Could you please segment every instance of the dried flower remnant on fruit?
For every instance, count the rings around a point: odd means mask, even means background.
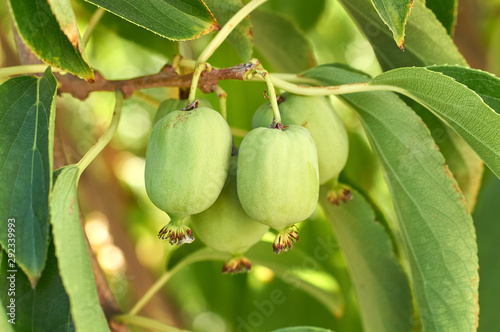
[[[192,232],[187,226],[183,225],[177,225],[170,223],[165,226],[159,231],[158,238],[162,240],[167,240],[168,238],[170,244],[175,245],[181,245],[185,243],[193,243],[194,239]]]
[[[224,263],[222,270],[222,274],[233,274],[244,273],[250,271],[252,266],[251,262],[245,257],[236,257],[231,259]]]
[[[293,243],[298,242],[299,238],[296,225],[292,225],[292,226],[280,232],[276,237],[273,243],[273,249],[276,254],[281,254],[279,253],[286,252],[293,248]]]

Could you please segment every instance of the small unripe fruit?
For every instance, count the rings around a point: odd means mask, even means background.
[[[153,126],[163,117],[172,112],[180,110],[186,107],[188,101],[184,99],[166,99],[161,103],[156,112],[153,121]],[[198,107],[205,107],[212,108],[212,107],[209,101],[205,99],[199,99],[194,103],[197,103]]]
[[[243,272],[251,268],[251,264],[246,258],[242,256],[250,247],[257,243],[268,230],[269,227],[260,223],[249,217],[243,209],[237,195],[236,180],[236,157],[232,157],[231,164],[232,171],[228,177],[224,188],[215,203],[205,211],[190,217],[195,234],[199,237],[204,244],[214,249],[232,254],[234,258],[227,262],[223,268],[223,273],[234,273]]]
[[[248,215],[258,221],[275,229],[280,232],[274,244],[275,252],[287,251],[297,238],[296,231],[288,229],[295,223],[302,221],[309,217],[316,207],[319,189],[317,154],[313,139],[307,130],[297,125],[291,125],[283,130],[267,128],[255,128],[242,141],[239,152],[237,175],[237,192],[243,208]]]
[[[220,114],[209,108],[201,107],[190,111],[174,111],[161,118],[153,128],[148,144],[146,155],[145,182],[148,195],[153,203],[159,208],[169,214],[171,222],[160,231],[159,237],[163,239],[168,238],[171,243],[181,244],[185,242],[192,242],[191,231],[181,222],[190,215],[202,212],[212,205],[219,195],[224,185],[227,175],[229,160],[232,148],[232,137],[229,127]]]
[[[348,135],[339,116],[335,111],[326,97],[318,96],[304,96],[286,93],[279,97],[279,105],[280,113],[283,123],[300,125],[308,130],[313,138],[315,143],[318,155],[318,161],[320,184],[328,183],[331,188],[329,195],[331,201],[337,204],[341,201],[345,201],[350,198],[350,194],[344,185],[338,183],[338,178],[347,161],[349,144],[348,143]],[[266,103],[259,108],[254,115],[253,120],[253,127],[266,127],[270,125],[273,119],[273,113],[269,103]]]

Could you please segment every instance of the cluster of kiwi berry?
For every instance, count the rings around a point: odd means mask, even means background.
[[[346,162],[348,151],[348,138],[343,124],[326,97],[309,97],[285,93],[278,98],[279,108],[283,123],[275,123],[270,103],[263,104],[256,112],[253,119],[253,130],[245,136],[238,151],[234,147],[230,128],[221,115],[209,107],[193,104],[181,110],[183,101],[169,100],[164,102],[157,113],[154,126],[147,146],[145,176],[146,190],[152,202],[170,216],[171,221],[160,230],[158,237],[179,245],[194,241],[193,234],[184,221],[189,218],[197,236],[209,247],[232,254],[234,258],[224,264],[223,271],[233,273],[248,270],[252,264],[242,255],[252,246],[258,242],[270,227],[278,232],[272,247],[277,254],[289,250],[299,238],[294,223],[303,221],[311,215],[317,204],[320,184],[329,184],[328,200],[334,204],[350,199],[348,188],[338,183],[338,177]]]

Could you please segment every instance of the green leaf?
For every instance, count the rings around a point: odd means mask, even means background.
[[[251,59],[253,51],[253,38],[252,25],[249,17],[247,17],[241,22],[240,22],[227,38],[228,43],[232,46],[241,58],[243,62],[247,62]],[[227,0],[223,1],[211,0],[203,0],[218,21],[222,25],[226,24],[229,19],[238,11],[243,7],[241,0]]]
[[[411,10],[413,4],[413,0],[406,0],[402,1],[394,0],[371,0],[381,18],[393,33],[393,38],[399,48],[404,49],[405,26]]]
[[[432,12],[419,1],[414,2],[411,14],[406,24],[405,49],[404,53],[395,45],[391,33],[380,19],[370,0],[341,0],[342,4],[357,23],[371,44],[383,70],[407,66],[422,66],[439,64],[466,65],[466,61],[458,51],[451,38]]]
[[[385,26],[381,23],[368,0],[350,0],[343,2],[346,8],[357,22],[371,43],[383,69],[388,70],[399,67],[424,66],[439,64],[466,65],[466,61],[458,51],[451,38],[432,12],[419,1],[414,2],[414,6],[407,23],[405,52],[402,52],[393,45],[393,41]],[[437,118],[432,116],[425,116],[424,120],[434,136],[439,136],[438,145],[443,152],[450,169],[458,181],[461,189],[466,197],[472,209],[477,193],[478,184],[481,180],[483,163],[463,139],[456,135]]]
[[[483,101],[498,113],[500,113],[500,79],[494,75],[480,70],[457,66],[430,66],[426,68],[435,72],[439,72],[454,79],[458,82],[461,83],[477,93],[483,100]]]
[[[19,34],[23,40],[41,60],[50,65],[61,68],[86,80],[94,80],[94,75],[92,69],[78,49],[75,49],[68,37],[61,31],[59,25],[46,0],[9,0],[10,10]]]
[[[484,168],[484,164],[474,151],[456,132],[442,121],[434,114],[420,104],[412,100],[406,101],[419,116],[420,116],[427,126],[440,151],[444,157],[464,196],[470,211],[473,211],[481,184],[481,180]]]
[[[33,285],[37,282],[45,263],[47,253],[49,229],[49,215],[48,204],[52,178],[52,159],[53,126],[55,118],[55,99],[57,87],[57,83],[49,67],[42,77],[35,77],[23,76],[11,79],[0,85],[0,154],[0,182],[3,188],[0,192],[0,227],[6,230],[10,218],[15,220],[16,257],[18,265],[23,269]],[[5,250],[8,246],[7,232],[0,232],[0,243]]]
[[[384,91],[378,91],[342,95],[341,97],[356,110],[375,150],[385,170],[388,184],[391,190],[398,221],[398,239],[402,244],[411,275],[411,283],[423,331],[474,331],[478,313],[477,301],[478,271],[477,249],[473,224],[455,180],[447,170],[444,158],[435,146],[429,132],[423,123],[407,105],[393,93]],[[367,82],[369,77],[340,67],[327,65],[318,67],[306,72],[306,76],[314,78],[326,85],[332,85]],[[441,99],[448,99],[448,95],[443,95]]]
[[[77,184],[79,176],[79,168],[75,165],[70,165],[61,169],[55,181],[51,203],[51,221],[56,255],[58,259],[60,274],[64,287],[69,297],[71,312],[76,329],[84,331],[109,331],[106,319],[99,302],[93,271],[85,238],[80,221],[77,197]]]
[[[408,318],[412,316],[412,298],[407,278],[393,252],[389,236],[385,232],[382,226],[376,219],[375,214],[371,207],[359,193],[353,190],[353,199],[347,204],[343,204],[339,206],[333,205],[326,200],[328,188],[323,185],[320,192],[320,203],[327,217],[331,222],[343,253],[355,288],[365,331],[412,331],[412,324]]]
[[[478,331],[482,332],[495,331],[500,325],[500,317],[497,310],[500,306],[500,289],[498,286],[498,277],[500,274],[500,261],[498,258],[498,240],[500,237],[500,204],[497,203],[500,196],[500,180],[490,174],[486,176],[483,185],[479,194],[476,208],[473,215],[477,232],[480,268],[479,303],[481,308],[480,312],[479,327]]]
[[[51,9],[63,33],[64,33],[75,49],[78,49],[83,56],[84,50],[80,43],[80,37],[76,19],[75,15],[72,8],[69,0],[48,0]]]
[[[272,251],[272,244],[265,242],[259,242],[251,248],[245,255],[254,265],[261,265],[270,268],[280,278],[285,282],[291,284],[292,289],[300,289],[310,295],[325,306],[334,316],[339,317],[342,315],[344,302],[336,279],[325,271],[318,263],[317,260],[296,248],[284,255],[277,256]],[[169,270],[173,270],[195,262],[210,260],[215,260],[226,261],[233,257],[231,254],[223,253],[207,247],[199,249],[199,245],[189,245],[193,248],[183,248],[189,246],[184,246],[175,251],[168,265]]]
[[[139,1],[131,0],[85,0],[140,26],[169,39],[176,40],[190,40],[220,29],[220,27],[202,0],[192,0],[188,1],[176,0],[143,0]]]
[[[305,36],[294,23],[285,17],[276,13],[260,10],[256,10],[250,15],[253,26],[254,40],[255,47],[274,68],[276,71],[291,72],[299,72],[310,68],[315,65],[315,62],[312,48]]]
[[[270,331],[273,332],[332,332],[332,330],[328,329],[321,328],[317,327],[303,326],[298,326],[294,327],[291,327],[283,328],[276,330]]]
[[[500,120],[500,115],[490,108],[476,93],[457,81],[443,74],[423,68],[399,68],[382,74],[374,78],[369,84],[387,86],[417,101],[432,111],[456,131],[475,151],[496,175],[500,177]]]
[[[15,285],[15,296],[10,297],[7,291],[0,294],[0,300],[3,308],[10,304],[10,299],[15,297],[15,326],[17,331],[48,331],[67,332],[74,331],[74,326],[70,315],[69,300],[62,284],[57,265],[57,260],[54,254],[54,247],[51,241],[48,252],[47,263],[42,275],[35,289],[32,289],[29,281],[25,274],[15,268],[9,267],[6,254],[2,251],[0,254],[1,267],[2,271],[8,271],[4,277],[0,278],[0,289],[9,289],[10,280],[6,277],[14,275]],[[6,315],[7,319],[12,318]],[[13,270],[18,272],[8,272]]]
[[[273,0],[267,2],[262,5],[262,8],[268,9],[284,15],[291,19],[292,21],[296,22],[303,31],[307,31],[315,26],[320,19],[325,9],[325,0],[310,0],[306,1],[302,0]]]
[[[448,33],[452,36],[456,22],[458,2],[457,0],[434,0],[430,1],[426,1],[425,4],[427,7],[433,11],[437,18],[446,29]]]

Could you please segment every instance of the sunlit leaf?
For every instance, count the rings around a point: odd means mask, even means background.
[[[405,26],[413,4],[413,0],[406,0],[402,1],[394,0],[371,0],[381,18],[393,33],[393,38],[397,45],[402,49],[404,49]]]
[[[249,17],[246,17],[230,34],[227,39],[229,43],[235,50],[241,58],[244,63],[251,59],[253,51],[253,38],[252,25]],[[205,3],[219,23],[219,24],[223,25],[243,6],[241,0],[227,0],[223,1],[213,0],[204,0]]]
[[[22,39],[42,61],[50,65],[59,67],[84,79],[93,81],[94,77],[93,71],[82,54],[79,49],[74,47],[74,37],[70,40],[61,29],[58,22],[46,0],[8,0],[14,22]]]
[[[83,232],[79,216],[79,210],[77,196],[77,184],[80,171],[76,165],[70,165],[61,169],[55,181],[50,209],[51,213],[51,221],[56,255],[58,259],[60,274],[64,287],[69,297],[71,313],[76,330],[91,331],[108,331],[107,322],[99,302],[94,276],[86,241]]]
[[[48,205],[52,174],[52,159],[53,125],[55,117],[55,99],[57,87],[57,83],[49,67],[42,77],[35,77],[23,76],[11,79],[0,85],[0,165],[0,182],[2,186],[0,193],[0,227],[6,231],[11,219],[15,225],[16,255],[17,263],[23,270],[34,286],[40,276],[45,263],[48,244],[49,226],[49,214]],[[8,231],[0,232],[0,243],[4,249],[8,249]]]
[[[466,61],[458,51],[453,41],[431,10],[427,8],[419,1],[415,1],[410,16],[407,21],[405,41],[405,51],[403,52],[395,45],[391,33],[380,19],[370,0],[340,0],[342,4],[356,22],[370,42],[383,69],[388,70],[396,67],[433,65],[437,64],[466,65]]]
[[[384,73],[371,80],[370,85],[381,85],[393,87],[399,92],[410,97],[422,104],[437,115],[450,126],[469,144],[496,175],[500,177],[500,115],[488,106],[475,92],[464,85],[441,73],[422,68],[399,68]]]
[[[143,27],[169,39],[176,40],[185,40],[194,39],[211,32],[220,29],[220,27],[202,0],[192,0],[188,1],[176,0],[143,0],[139,1],[129,0],[85,0],[105,9],[135,24]]]
[[[341,95],[341,98],[355,109],[385,170],[387,181],[392,193],[396,213],[398,217],[398,239],[401,243],[410,269],[412,288],[419,314],[420,322],[424,331],[463,330],[473,330],[477,319],[478,258],[473,223],[456,182],[447,169],[444,158],[436,147],[425,125],[405,103],[393,93],[381,91]],[[349,70],[345,67],[326,65],[317,67],[307,72],[307,76],[314,78],[326,85],[345,84],[370,81],[367,76]]]

